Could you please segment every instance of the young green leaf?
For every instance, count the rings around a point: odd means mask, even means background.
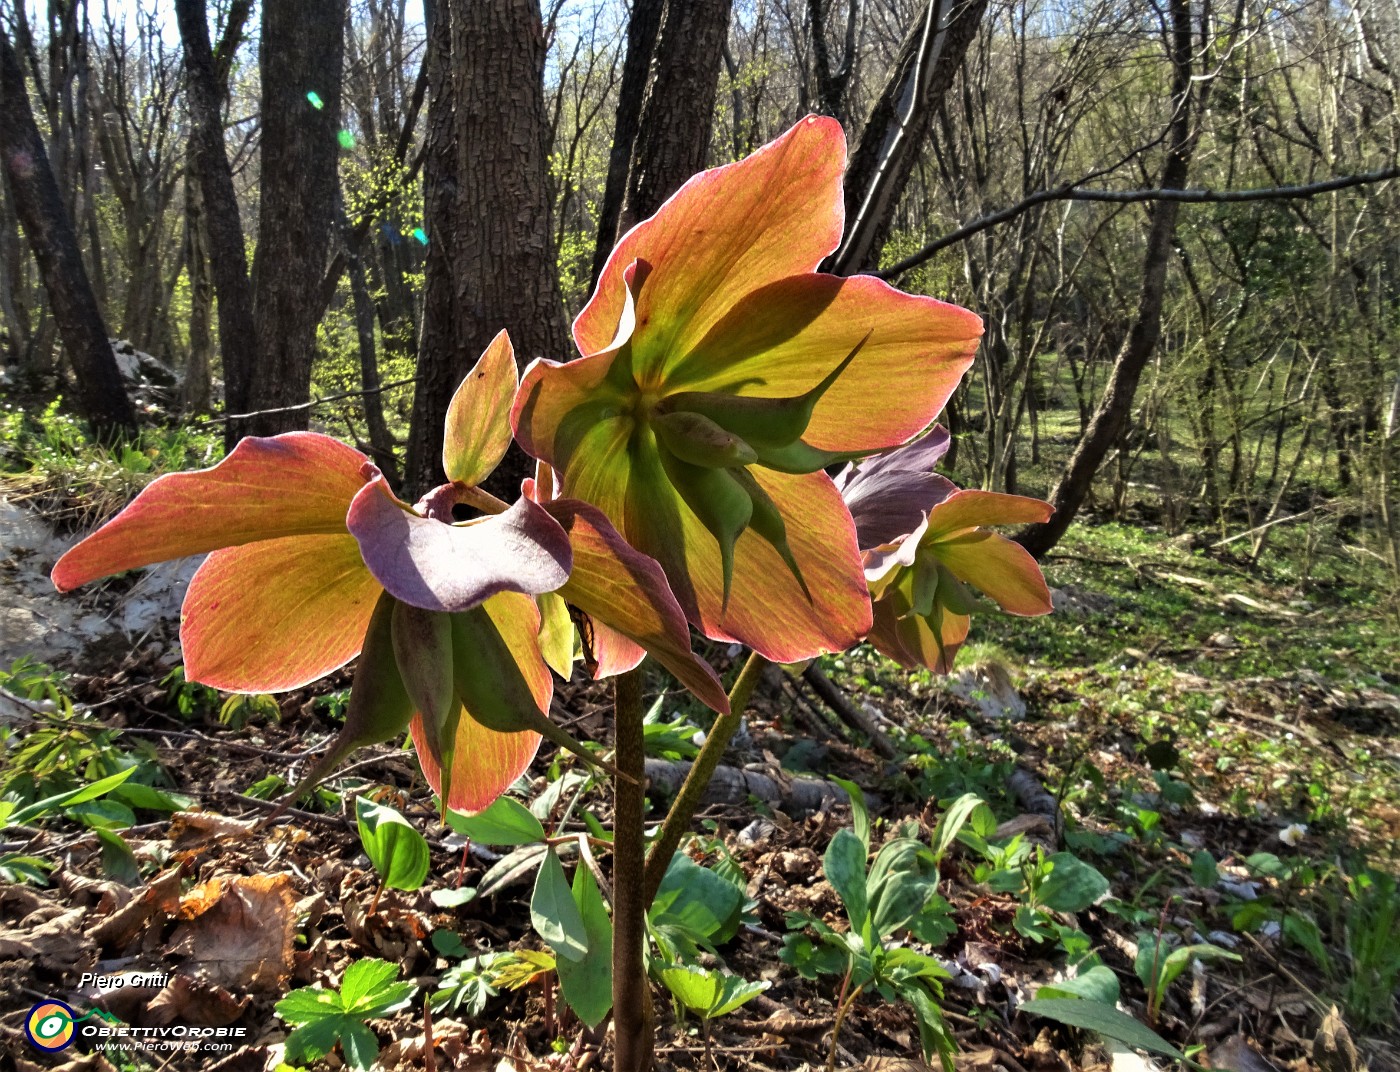
[[[667,957],[693,961],[701,948],[711,950],[731,938],[737,931],[745,898],[745,889],[712,870],[697,864],[686,855],[678,852],[673,857],[648,913],[648,927]]]
[[[448,825],[455,831],[480,844],[503,846],[519,845],[543,841],[546,835],[542,824],[526,807],[513,799],[503,796],[476,815],[469,816],[449,810],[447,817]]]
[[[871,829],[869,812],[863,791],[855,782],[833,776],[831,780],[845,790],[849,798],[854,832],[861,842],[867,855],[870,851]]]
[[[397,811],[359,796],[356,800],[357,823],[363,847],[385,887],[406,890],[417,890],[426,879],[430,862],[427,841]]]
[[[1120,987],[1117,975],[1109,968],[1100,964],[1081,972],[1073,978],[1041,986],[1036,992],[1036,999],[1086,999],[1115,1007],[1120,995]]]
[[[141,877],[139,864],[132,850],[123,837],[114,831],[98,828],[93,831],[102,844],[101,857],[104,872],[124,885],[133,886],[139,884]]]
[[[1020,1011],[1054,1020],[1067,1025],[1092,1031],[1136,1049],[1162,1054],[1178,1060],[1185,1060],[1184,1054],[1154,1031],[1112,1006],[1088,999],[1034,999],[1020,1005]]]
[[[286,1037],[287,1060],[299,1064],[311,1063],[327,1055],[339,1041],[349,1066],[360,1071],[370,1068],[378,1054],[378,1041],[363,1021],[370,1018],[385,1016],[406,1006],[416,988],[411,982],[393,982],[399,971],[398,966],[376,958],[354,962],[346,971],[340,992],[320,988],[302,988],[291,992],[275,1005],[277,1014],[287,1023],[299,1026]]]
[[[1197,886],[1203,889],[1213,889],[1220,878],[1217,863],[1209,850],[1201,849],[1192,858],[1191,869],[1193,880]]]
[[[834,836],[824,856],[824,872],[827,880],[840,896],[855,934],[862,932],[869,918],[864,847],[856,834],[849,829],[841,828]]]
[[[546,853],[537,876],[530,907],[531,921],[536,932],[561,959],[580,962],[588,952],[587,936],[581,912],[573,897],[569,883],[556,853],[550,848]]]
[[[123,783],[138,769],[133,766],[90,784],[45,798],[12,812],[8,821],[9,825],[20,826],[58,809],[88,802],[97,799]]]
[[[1036,891],[1039,905],[1054,911],[1074,913],[1089,907],[1107,895],[1110,889],[1109,881],[1095,868],[1067,852],[1057,852],[1046,860],[1053,868]]]
[[[572,887],[573,898],[583,920],[588,953],[579,961],[560,959],[556,966],[563,998],[585,1024],[594,1029],[602,1021],[612,1006],[612,924],[589,867],[580,865],[575,871]]]
[[[941,861],[951,845],[979,807],[986,809],[984,802],[974,793],[969,792],[962,795],[953,802],[940,818],[933,832],[931,844],[936,861]]]
[[[767,981],[747,982],[739,977],[694,966],[678,966],[661,971],[662,981],[682,1005],[706,1020],[721,1016],[733,1011],[771,986]]]

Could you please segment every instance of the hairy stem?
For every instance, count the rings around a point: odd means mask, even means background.
[[[621,777],[614,777],[613,916],[613,997],[615,1072],[647,1072],[651,1068],[654,1037],[654,1017],[644,964],[645,914],[647,901],[644,897],[644,744],[641,670],[636,668],[614,679],[615,723],[615,759]]]
[[[767,659],[752,651],[729,695],[730,711],[716,720],[654,840],[646,861],[644,905],[649,905],[654,898],[682,837],[688,832],[695,813],[729,742],[741,722],[744,709],[763,671],[769,664]]]

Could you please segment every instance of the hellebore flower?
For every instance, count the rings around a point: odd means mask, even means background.
[[[628,231],[610,257],[595,293],[573,326],[581,358],[565,363],[537,360],[526,372],[511,415],[521,446],[562,474],[562,493],[598,506],[633,546],[659,561],[688,619],[711,638],[739,640],[775,661],[792,661],[847,646],[867,631],[870,609],[851,520],[824,466],[900,444],[931,423],[971,361],[982,327],[974,313],[930,299],[903,294],[872,277],[829,277],[813,270],[839,242],[843,226],[844,135],[835,119],[809,117],[747,159],[694,176],[652,217]]]
[[[1030,617],[1051,612],[1050,596],[1036,561],[1019,545],[982,527],[987,525],[1044,522],[1053,511],[1048,503],[1028,497],[961,489],[932,470],[949,448],[948,432],[937,426],[924,437],[900,449],[847,468],[836,479],[855,522],[874,605],[874,622],[867,639],[882,653],[907,667],[924,666],[939,673],[948,673],[969,630],[970,614],[978,602],[968,585],[980,590],[1011,613]]]
[[[278,692],[311,683],[360,654],[344,730],[302,785],[321,778],[354,748],[391,738],[409,726],[429,784],[452,810],[473,811],[486,807],[530,765],[543,733],[567,747],[579,747],[547,720],[553,685],[542,654],[540,598],[567,585],[578,542],[589,567],[571,586],[592,606],[590,586],[642,568],[598,553],[571,513],[562,510],[566,525],[529,497],[508,507],[474,486],[494,469],[511,441],[506,409],[517,384],[513,352],[503,331],[460,386],[449,407],[443,463],[450,480],[411,508],[394,497],[378,469],[357,451],[324,435],[303,432],[242,440],[228,457],[209,470],[158,477],[115,519],[68,551],[53,568],[53,583],[64,592],[99,577],[164,560],[211,552],[190,583],[182,610],[181,637],[189,678],[227,691]],[[668,590],[618,593],[600,610],[612,613],[707,702],[724,701],[723,689],[690,652],[683,615]],[[454,524],[457,503],[487,511],[485,516]]]

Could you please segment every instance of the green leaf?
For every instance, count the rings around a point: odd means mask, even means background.
[[[944,1069],[950,1072],[953,1066],[951,1056],[956,1049],[954,1041],[947,1030],[945,1021],[939,1006],[921,985],[915,984],[901,990],[901,994],[906,997],[914,1008],[920,1035],[921,1048],[926,1062],[931,1062],[935,1055],[939,1056]]]
[[[1191,863],[1191,869],[1193,880],[1197,886],[1206,889],[1213,889],[1219,880],[1218,865],[1209,851],[1203,849],[1196,852]]]
[[[110,797],[114,800],[118,800],[132,808],[170,812],[186,810],[193,806],[194,798],[181,794],[169,792],[136,782],[127,782],[111,790]]]
[[[286,1057],[289,1062],[299,1065],[312,1063],[327,1055],[331,1051],[346,1027],[356,1024],[354,1020],[340,1013],[335,1013],[326,1017],[305,1023],[289,1034],[286,1039]]]
[[[348,1012],[357,1012],[366,999],[399,975],[398,965],[376,958],[368,958],[352,963],[345,971],[340,990],[342,1008]]]
[[[1153,1008],[1159,1008],[1168,987],[1186,970],[1192,959],[1240,960],[1238,955],[1211,944],[1192,944],[1173,948],[1169,946],[1164,936],[1142,931],[1138,936],[1138,953],[1135,963],[1135,970],[1152,997]]]
[[[648,913],[648,925],[657,941],[674,957],[693,960],[701,947],[711,951],[737,933],[746,891],[716,872],[697,864],[686,855],[678,852],[674,854]]]
[[[101,857],[104,871],[113,878],[126,885],[133,886],[139,883],[141,878],[139,865],[129,845],[120,835],[112,831],[98,828],[94,832],[102,845]]]
[[[38,817],[61,808],[83,803],[101,797],[127,780],[138,769],[134,766],[90,784],[45,798],[12,813],[9,819],[9,825],[23,825]]]
[[[933,832],[931,846],[936,859],[941,860],[964,826],[979,807],[986,809],[985,803],[974,793],[969,792],[962,795],[953,802],[940,818]]]
[[[581,961],[588,952],[587,936],[580,910],[573,897],[569,883],[556,853],[551,848],[547,852],[538,873],[530,906],[531,921],[536,932],[558,957],[571,961]]]
[[[863,791],[857,784],[852,781],[833,776],[829,779],[834,782],[847,792],[850,802],[854,832],[862,843],[868,856],[870,850],[871,832],[869,811]]]
[[[849,829],[843,828],[836,833],[826,851],[823,864],[826,878],[841,898],[854,932],[861,933],[869,918],[864,847],[856,834]]]
[[[539,820],[523,805],[511,798],[502,796],[476,815],[468,816],[452,811],[447,812],[447,824],[455,831],[480,844],[503,846],[526,844],[543,841],[547,835]]]
[[[588,866],[578,866],[575,871],[572,888],[573,897],[583,919],[588,953],[579,961],[559,960],[556,965],[563,998],[585,1024],[595,1029],[602,1021],[612,1006],[612,925],[595,881]]]
[[[276,1003],[275,1010],[278,1016],[286,1022],[294,1024],[304,1024],[340,1014],[344,1011],[339,992],[321,987],[305,987],[292,991]]]
[[[470,952],[463,942],[459,933],[453,930],[445,929],[437,929],[430,935],[430,943],[437,952],[446,957],[466,958]]]
[[[556,970],[557,962],[556,958],[548,953],[532,950],[518,950],[507,955],[492,968],[492,979],[495,986],[506,989],[515,990],[527,985],[546,973]]]
[[[475,899],[477,895],[476,889],[468,887],[457,887],[459,888],[434,890],[430,894],[430,898],[435,905],[442,908],[458,907]]]
[[[363,847],[385,887],[406,890],[417,890],[426,879],[430,861],[429,849],[426,840],[395,810],[358,797],[356,801],[357,823]]]
[[[498,993],[493,983],[491,968],[495,961],[506,954],[489,954],[464,961],[443,976],[440,989],[432,995],[432,1007],[437,1010],[451,1009],[464,1010],[468,1016],[478,1016],[484,1011],[489,1000]]]
[[[91,801],[64,809],[65,816],[93,829],[112,830],[125,829],[135,825],[136,817],[130,808],[114,800]]]
[[[767,982],[747,982],[740,977],[692,966],[679,966],[661,971],[662,981],[670,991],[686,1008],[707,1020],[732,1012],[771,985]]]
[[[347,1022],[341,1027],[340,1040],[346,1060],[350,1067],[359,1070],[370,1069],[378,1055],[379,1047],[375,1034],[364,1024],[347,1018]]]
[[[387,1016],[408,1006],[417,988],[414,983],[406,981],[388,983],[364,998],[362,1002],[354,1011],[361,1017],[370,1018]]]
[[[844,951],[826,943],[813,943],[810,938],[798,931],[793,931],[784,936],[783,948],[780,954],[782,962],[791,966],[804,978],[814,979],[821,975],[838,975],[844,973],[850,963],[850,956]]]
[[[1095,868],[1067,852],[1059,852],[1049,856],[1047,860],[1054,868],[1041,884],[1037,892],[1037,898],[1040,905],[1051,910],[1072,913],[1081,911],[1096,903],[1109,893],[1110,887],[1108,880]]]
[[[1073,978],[1041,986],[1036,992],[1036,999],[1085,999],[1111,1006],[1116,1005],[1120,995],[1120,985],[1116,974],[1105,965],[1095,965],[1077,975]]]
[[[908,925],[936,896],[938,872],[931,853],[922,843],[910,838],[896,838],[882,846],[871,866],[865,885],[875,934],[883,939]]]
[[[1082,999],[1034,999],[1019,1006],[1022,1012],[1051,1019],[1070,1026],[1093,1031],[1103,1036],[1120,1042],[1133,1048],[1161,1054],[1179,1060],[1185,1060],[1184,1054],[1157,1033],[1126,1014],[1109,1005]]]

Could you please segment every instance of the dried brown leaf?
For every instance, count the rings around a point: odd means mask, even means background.
[[[291,971],[295,926],[294,905],[297,899],[289,874],[249,876],[233,876],[209,881],[182,898],[177,915],[186,921],[171,935],[171,952],[187,956],[181,972],[201,982],[236,992],[278,990]]]

